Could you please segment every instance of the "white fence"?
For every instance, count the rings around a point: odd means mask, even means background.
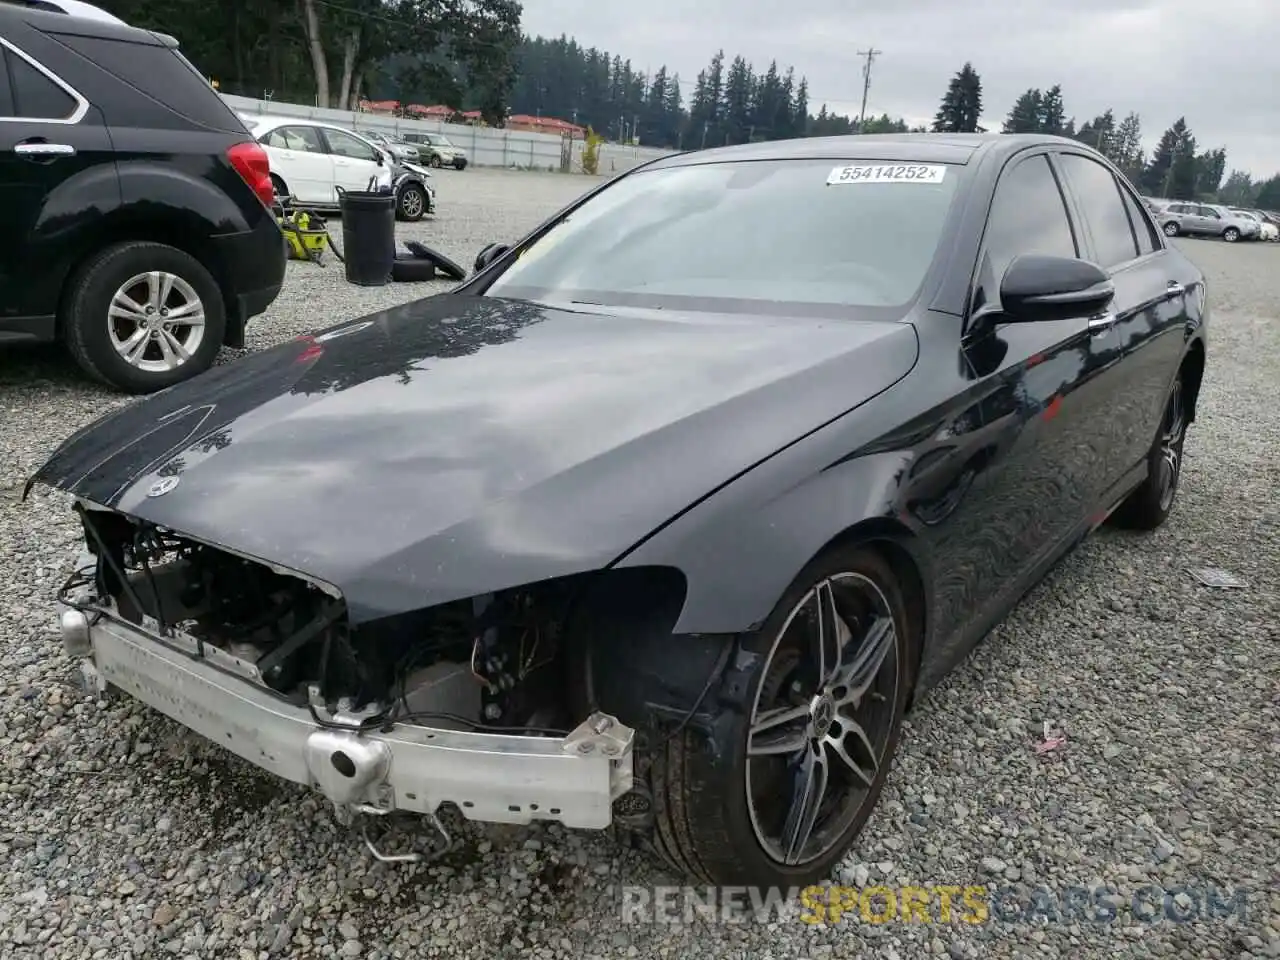
[[[470,163],[480,166],[556,171],[562,168],[562,137],[555,135],[444,123],[430,120],[407,119],[377,114],[345,111],[272,101],[265,101],[224,94],[223,99],[236,111],[247,116],[297,117],[317,120],[356,130],[378,131],[393,137],[407,133],[440,133],[466,152]],[[625,171],[651,159],[670,154],[671,150],[606,143],[600,147],[599,173],[607,175]],[[572,144],[571,171],[581,172],[581,156],[584,144],[579,140]]]

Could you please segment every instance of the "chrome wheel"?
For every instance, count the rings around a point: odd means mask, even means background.
[[[1224,240],[1231,243],[1236,242],[1240,236],[1239,231],[1234,228],[1228,228],[1223,235]]]
[[[135,275],[117,289],[108,307],[108,330],[112,346],[128,364],[145,372],[167,372],[183,366],[199,348],[204,338],[205,326],[204,306],[192,286],[177,275],[162,271],[152,271]]]
[[[404,188],[401,195],[401,212],[407,218],[417,218],[422,214],[425,200],[423,192],[420,188],[411,185]]]
[[[1179,480],[1186,426],[1181,379],[1178,380],[1172,391],[1164,419],[1159,447],[1160,455],[1158,484],[1160,510],[1166,512],[1171,508]]]
[[[1173,237],[1178,235],[1179,229],[1176,223],[1167,223],[1163,229],[1164,233],[1168,236]]]
[[[880,771],[894,727],[899,678],[899,641],[890,604],[878,585],[862,574],[841,573],[822,580],[805,595],[788,616],[770,648],[750,716],[745,774],[748,811],[756,839],[771,859],[789,866],[802,866],[831,852],[860,814]]]

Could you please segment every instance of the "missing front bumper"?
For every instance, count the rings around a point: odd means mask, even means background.
[[[596,713],[563,739],[465,732],[400,724],[387,732],[360,732],[319,727],[307,709],[286,704],[265,689],[105,616],[94,621],[70,607],[61,624],[69,652],[83,655],[82,668],[89,686],[103,689],[108,683],[271,774],[318,790],[341,809],[377,813],[400,811],[432,815],[442,803],[454,803],[468,819],[517,824],[550,819],[574,828],[601,829],[612,823],[612,803],[633,786],[633,731],[607,715]]]

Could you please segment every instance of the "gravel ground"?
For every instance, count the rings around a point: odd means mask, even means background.
[[[458,825],[458,847],[441,863],[410,867],[377,866],[312,796],[266,777],[151,712],[126,701],[96,702],[78,695],[55,633],[51,600],[77,542],[64,497],[40,493],[19,504],[20,484],[61,437],[124,400],[86,384],[57,351],[11,351],[0,357],[0,701],[0,864],[0,957],[194,957],[758,957],[1280,957],[1280,596],[1273,581],[1280,570],[1280,325],[1280,247],[1187,241],[1184,246],[1210,275],[1216,313],[1200,419],[1191,431],[1178,510],[1163,530],[1148,538],[1102,532],[1069,557],[914,714],[883,800],[838,878],[848,884],[1010,886],[1025,905],[1032,890],[1111,885],[1122,905],[1114,921],[867,924],[855,918],[816,927],[783,915],[769,922],[627,925],[619,922],[619,885],[677,883],[607,835]],[[433,220],[401,229],[468,265],[486,241],[516,237],[585,186],[581,178],[474,170],[440,173],[441,213]],[[347,285],[333,265],[292,264],[285,292],[252,329],[251,350],[448,285],[362,289]],[[1245,918],[1142,922],[1128,908],[1135,890],[1207,883],[1247,893]],[[1193,583],[1186,566],[1222,566],[1247,579],[1246,590],[1216,592]],[[1063,731],[1067,742],[1043,759],[1034,753],[1046,722]]]

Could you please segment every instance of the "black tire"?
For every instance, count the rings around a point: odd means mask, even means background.
[[[413,222],[421,220],[427,211],[428,200],[426,192],[420,184],[410,182],[403,185],[397,195],[396,204],[396,213],[399,220]]]
[[[429,162],[431,167],[438,169],[442,167],[442,160],[439,154],[433,154],[431,157]]]
[[[1173,510],[1181,473],[1187,424],[1187,395],[1181,370],[1171,388],[1159,429],[1148,456],[1148,475],[1141,485],[1132,492],[1110,518],[1112,525],[1121,528],[1142,531],[1153,531],[1162,525]]]
[[[1234,227],[1229,227],[1224,230],[1222,236],[1223,240],[1229,243],[1237,242],[1240,238],[1240,233],[1238,229]]]
[[[273,172],[270,176],[276,198],[280,199],[289,197],[288,189],[283,179]]]
[[[468,161],[464,159],[457,159],[453,161],[453,165],[457,171],[461,171],[465,169],[468,164]]]
[[[436,268],[434,262],[414,256],[397,255],[392,265],[392,282],[420,282],[436,279]]]
[[[209,271],[190,255],[178,249],[158,243],[131,241],[110,246],[90,258],[70,277],[60,319],[65,343],[78,365],[93,378],[124,391],[137,394],[150,393],[195,376],[211,367],[223,343],[226,323],[223,295]],[[203,331],[197,346],[186,360],[167,370],[147,370],[128,363],[112,344],[112,322],[108,312],[119,289],[133,278],[155,271],[173,275],[192,289],[204,313]]]
[[[890,567],[878,553],[861,546],[829,549],[805,567],[758,632],[740,639],[740,652],[757,660],[747,681],[745,706],[721,717],[710,744],[706,734],[688,729],[656,748],[650,770],[655,812],[655,845],[659,854],[676,870],[696,882],[766,888],[801,886],[823,881],[846,854],[874,808],[891,766],[915,674],[919,645],[898,583]],[[764,694],[766,679],[772,687],[785,682],[776,680],[772,671],[774,643],[796,607],[816,584],[839,574],[850,574],[875,584],[896,633],[894,664],[873,675],[893,682],[893,696],[879,701],[887,735],[874,777],[862,792],[860,806],[850,806],[850,819],[833,833],[830,847],[798,867],[787,865],[768,853],[757,832],[748,799],[747,742],[758,698]]]
[[[1162,229],[1165,235],[1170,237],[1174,237],[1178,236],[1180,232],[1180,228],[1177,222],[1171,221],[1164,224]]]
[[[443,273],[446,279],[461,282],[466,276],[467,270],[441,253],[417,241],[406,241],[406,246],[416,257],[431,261],[439,273]]]

